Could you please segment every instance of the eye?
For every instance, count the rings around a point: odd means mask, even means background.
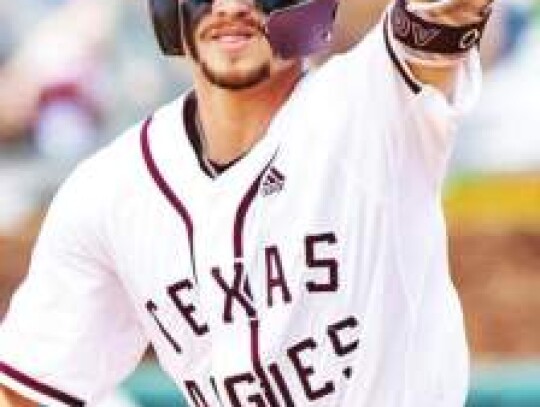
[[[268,13],[304,3],[310,0],[253,0],[257,8],[268,14]],[[211,5],[215,0],[184,0],[184,3],[189,7],[193,9],[197,9],[203,7],[207,7]]]
[[[213,2],[213,0],[185,0],[185,3],[192,7],[208,6],[212,4]]]
[[[278,10],[282,9],[306,2],[306,0],[257,0],[258,5],[265,13],[269,13]]]
[[[196,25],[203,16],[211,10],[212,0],[184,0],[183,5],[183,9],[187,16],[188,16],[188,20],[191,24]]]

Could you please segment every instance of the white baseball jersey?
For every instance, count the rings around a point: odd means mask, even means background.
[[[456,120],[476,97],[481,73],[476,53],[463,65],[451,103],[435,88],[417,83],[391,49],[382,23],[359,45],[302,78],[261,139],[248,154],[215,179],[204,174],[187,136],[182,115],[185,95],[162,108],[142,124],[136,125],[98,154],[81,164],[54,199],[33,255],[29,277],[15,295],[0,334],[0,381],[27,396],[51,406],[91,404],[125,378],[135,367],[149,342],[155,348],[160,362],[193,407],[285,406],[454,407],[464,403],[468,380],[468,355],[460,306],[447,269],[447,245],[440,194]]]

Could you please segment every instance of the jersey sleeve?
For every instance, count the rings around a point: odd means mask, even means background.
[[[452,96],[448,97],[436,88],[418,81],[396,51],[387,15],[384,15],[379,23],[353,49],[329,62],[328,85],[327,95],[337,94],[336,89],[341,89],[340,94],[350,112],[349,133],[361,139],[363,134],[379,134],[381,138],[369,145],[384,143],[383,147],[387,155],[386,160],[395,173],[405,173],[419,181],[423,180],[433,187],[439,187],[444,177],[453,145],[453,138],[461,118],[470,111],[478,99],[481,85],[481,71],[478,52],[474,50],[460,66]]]
[[[435,87],[417,80],[397,51],[397,47],[386,17],[378,28],[372,41],[379,41],[377,49],[383,49],[386,58],[382,59],[380,70],[384,65],[390,71],[388,77],[393,79],[387,81],[387,95],[395,95],[386,102],[390,117],[387,129],[389,149],[394,156],[398,172],[424,180],[437,189],[441,186],[453,148],[455,135],[462,118],[470,112],[479,98],[482,78],[479,55],[476,49],[472,50],[467,59],[460,64],[453,89],[449,97]]]
[[[53,200],[32,255],[29,274],[13,297],[6,317],[0,326],[0,383],[37,402],[50,406],[81,406],[93,403],[112,388],[136,367],[148,342],[136,319],[134,311],[114,271],[114,266],[107,249],[107,243],[101,214],[105,200],[98,184],[99,180],[88,165],[83,165],[68,180]]]

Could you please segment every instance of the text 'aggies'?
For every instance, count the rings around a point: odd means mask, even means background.
[[[242,261],[235,261],[232,281],[228,282],[223,278],[219,267],[212,267],[211,275],[224,294],[223,321],[227,325],[234,321],[233,309],[239,309],[249,317],[251,334],[251,359],[253,371],[242,372],[225,378],[223,384],[232,406],[237,407],[252,405],[259,407],[276,407],[281,406],[292,407],[310,401],[318,400],[335,392],[335,384],[333,380],[326,380],[322,385],[314,386],[311,379],[316,374],[316,367],[304,362],[301,355],[310,352],[316,352],[320,344],[329,342],[336,357],[342,357],[355,351],[359,344],[359,323],[355,315],[348,315],[329,325],[326,330],[326,337],[317,339],[308,337],[288,347],[286,351],[288,361],[292,366],[303,389],[305,398],[295,401],[278,364],[274,361],[263,365],[259,353],[259,321]],[[306,236],[304,240],[305,264],[308,270],[317,270],[318,279],[308,279],[305,283],[305,288],[308,293],[333,293],[339,291],[339,263],[336,257],[321,257],[316,254],[322,245],[328,248],[336,247],[338,241],[334,232]],[[264,248],[266,280],[266,302],[268,307],[273,308],[278,292],[282,302],[287,304],[293,301],[286,279],[279,249],[275,244]],[[184,279],[167,287],[168,296],[196,336],[202,336],[210,331],[207,323],[199,319],[195,305],[182,296],[194,288],[193,281]],[[167,340],[177,353],[181,353],[181,347],[158,318],[158,308],[154,302],[150,300],[146,304],[146,308]],[[205,407],[210,406],[199,385],[194,380],[186,380],[185,385],[189,395],[196,406]],[[241,386],[245,394],[245,386],[252,386],[253,390],[243,401],[239,395]],[[343,375],[347,380],[352,376],[352,367],[348,366],[343,369]],[[213,387],[217,391],[213,378],[209,378],[212,382]],[[328,352],[328,348],[320,351]]]

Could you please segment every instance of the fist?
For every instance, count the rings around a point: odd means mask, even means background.
[[[486,18],[491,11],[493,0],[407,0],[407,9],[412,12],[421,14],[428,19],[441,24],[460,26],[476,23]]]

